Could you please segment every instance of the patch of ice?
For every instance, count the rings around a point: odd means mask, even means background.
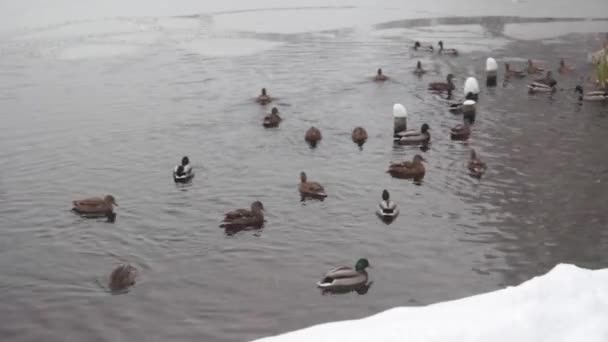
[[[387,342],[514,342],[537,342],[541,341],[562,342],[582,341],[589,342],[604,342],[608,340],[608,269],[594,271],[578,268],[572,265],[560,264],[548,273],[530,280],[518,286],[457,300],[435,304],[424,307],[404,307],[396,308],[362,319],[322,324],[305,329],[257,340],[257,342],[333,342],[337,341],[360,342],[378,341]]]
[[[282,44],[283,43],[251,39],[224,39],[218,38],[216,39],[201,39],[180,43],[179,46],[184,49],[204,56],[214,57],[229,56],[239,56],[250,55],[274,48]]]
[[[573,33],[588,33],[605,32],[608,25],[608,21],[579,21],[569,22],[564,21],[560,22],[536,23],[509,24],[505,25],[504,34],[509,37],[522,40],[534,40],[554,38]]]

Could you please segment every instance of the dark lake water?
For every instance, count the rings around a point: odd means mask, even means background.
[[[171,18],[111,19],[85,23],[87,32],[81,32],[77,22],[5,33],[0,41],[0,162],[0,266],[1,336],[8,341],[245,341],[332,320],[359,318],[396,306],[430,304],[517,284],[564,262],[595,269],[608,266],[608,105],[595,103],[578,104],[571,90],[528,96],[523,79],[482,91],[472,137],[466,144],[449,140],[449,128],[461,122],[461,117],[448,112],[443,99],[426,91],[427,84],[454,73],[459,96],[465,77],[473,75],[482,83],[486,56],[499,59],[501,81],[504,60],[519,66],[532,57],[555,70],[561,57],[577,68],[575,76],[557,76],[560,87],[571,89],[591,72],[586,53],[599,49],[608,21],[552,23],[534,19],[533,23],[508,26],[521,18],[486,17],[392,20],[370,26],[297,33],[265,33],[242,30],[212,31],[219,18],[197,15]],[[360,256],[370,259],[373,284],[366,295],[323,296],[314,286],[324,271],[336,265],[352,265]],[[429,123],[433,142],[426,153],[414,147],[392,147],[392,105],[400,102],[408,108],[410,128]],[[254,199],[264,202],[267,222],[263,230],[228,235],[218,227],[225,211],[249,206]],[[120,205],[116,223],[82,219],[69,211],[72,199],[113,193]],[[130,262],[140,270],[139,282],[127,295],[109,295],[99,284],[118,262]],[[418,152],[427,159],[427,173],[421,186],[385,174],[389,162],[410,159]],[[408,48],[414,38],[435,43],[440,38],[463,51],[458,59],[415,52]],[[329,196],[324,202],[301,202],[297,190],[300,170],[325,186]],[[252,101],[262,87],[267,87],[284,119],[279,129],[264,129],[260,123],[272,106],[261,107]],[[388,189],[402,212],[389,227],[373,214],[383,189]],[[178,187],[171,180],[172,167],[187,154],[197,173],[192,186]],[[464,165],[473,146],[490,169],[481,181],[469,178]],[[321,129],[324,139],[313,151],[304,142],[304,132],[312,125]],[[361,151],[349,138],[353,127],[365,126],[370,137]],[[380,85],[369,81],[379,66],[393,79]],[[418,58],[431,72],[420,79],[411,74]]]

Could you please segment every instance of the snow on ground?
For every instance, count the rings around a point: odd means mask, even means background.
[[[534,278],[518,286],[461,299],[422,307],[399,307],[362,319],[323,324],[273,337],[260,339],[255,342],[337,342],[367,342],[371,341],[394,342],[538,342],[542,341],[561,342],[608,342],[608,269],[593,271],[562,263],[545,275]]]

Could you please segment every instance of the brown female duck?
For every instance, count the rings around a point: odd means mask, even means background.
[[[96,197],[79,200],[75,200],[72,202],[73,206],[73,211],[84,216],[89,217],[102,217],[106,216],[110,217],[113,213],[113,206],[118,206],[115,199],[112,195],[106,195],[104,198]]]
[[[320,199],[324,199],[327,195],[322,185],[316,182],[311,182],[307,181],[307,176],[305,172],[301,172],[300,177],[300,183],[298,188],[300,193],[302,197],[308,197]]]
[[[271,97],[267,95],[266,88],[262,88],[261,90],[261,94],[257,97],[256,102],[257,102],[262,105],[265,105],[273,101]]]
[[[450,92],[454,90],[455,86],[453,82],[453,76],[452,74],[448,74],[446,78],[446,82],[433,82],[429,84],[428,89],[433,91],[444,92],[442,91]]]
[[[264,214],[263,216],[264,206],[260,201],[256,201],[251,204],[251,210],[243,209],[239,209],[226,213],[223,222],[219,227],[230,229],[258,228],[262,227],[264,223]]]
[[[313,127],[309,128],[305,135],[305,140],[311,147],[315,147],[317,144],[322,138],[322,136],[320,130],[313,126]]]
[[[279,110],[275,107],[273,107],[271,113],[264,118],[263,122],[263,126],[267,128],[271,128],[278,127],[282,119],[279,115]]]
[[[412,161],[406,161],[399,163],[391,163],[387,172],[392,176],[396,178],[403,178],[407,179],[411,178],[420,180],[424,177],[425,173],[425,168],[422,162],[426,160],[421,155],[415,155]]]
[[[110,274],[108,287],[109,287],[111,291],[124,291],[135,284],[137,275],[137,269],[129,264],[121,264],[113,270],[111,274]]]
[[[352,134],[352,138],[353,142],[357,144],[358,146],[362,146],[366,141],[368,137],[366,130],[362,127],[357,127],[353,130]]]
[[[381,68],[379,68],[375,77],[374,76],[374,81],[378,82],[382,82],[388,80],[388,76],[384,75]]]
[[[471,132],[470,125],[470,121],[465,119],[463,124],[459,124],[454,127],[451,129],[450,138],[453,140],[457,140],[464,141],[469,139]]]
[[[525,72],[520,70],[515,70],[510,68],[510,64],[509,63],[505,63],[505,77],[508,78],[512,78],[510,77],[517,78],[522,78],[526,76]]]
[[[427,144],[430,140],[431,136],[429,132],[430,128],[428,124],[424,123],[421,127],[419,131],[414,130],[410,130],[402,132],[395,134],[394,140],[399,144],[404,145],[414,145]]]
[[[472,148],[470,155],[470,159],[468,165],[469,175],[475,178],[481,178],[485,172],[487,168],[486,164],[480,160],[477,156],[476,151]]]
[[[452,48],[446,49],[443,46],[443,42],[441,41],[438,42],[439,48],[438,53],[440,54],[444,54],[449,55],[458,56],[458,52],[457,50]]]

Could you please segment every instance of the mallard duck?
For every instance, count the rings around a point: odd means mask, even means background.
[[[586,93],[584,93],[583,87],[579,85],[577,85],[574,92],[579,93],[579,101],[608,101],[608,90],[603,90],[593,91]]]
[[[429,132],[430,128],[428,124],[425,123],[421,126],[420,131],[411,130],[403,132],[397,133],[395,135],[395,141],[402,145],[415,145],[424,144],[429,142],[431,137]]]
[[[571,67],[566,65],[564,59],[560,60],[560,65],[558,71],[559,74],[567,74],[575,70]]]
[[[482,162],[477,156],[475,149],[471,149],[470,158],[468,165],[469,175],[475,178],[481,178],[485,172],[487,168],[485,163]]]
[[[176,165],[173,171],[173,176],[174,182],[179,183],[188,183],[193,179],[195,175],[189,162],[189,158],[186,156],[182,157],[181,165]]]
[[[263,122],[263,126],[267,128],[269,128],[278,127],[282,119],[279,115],[279,110],[275,107],[273,107],[271,113],[264,118]]]
[[[112,271],[110,275],[109,280],[108,286],[111,291],[124,291],[136,283],[137,272],[136,268],[128,264],[121,264]]]
[[[458,52],[457,50],[452,48],[448,49],[444,49],[442,40],[438,42],[439,48],[438,53],[442,54],[458,56]]]
[[[463,123],[464,124],[459,124],[454,127],[451,129],[450,138],[453,140],[462,140],[460,141],[468,140],[470,136],[471,132],[470,125],[470,121],[465,119]]]
[[[416,41],[413,48],[414,48],[414,50],[418,51],[433,52],[434,50],[433,46],[432,45],[426,46],[422,46],[420,42],[418,41]]]
[[[261,90],[261,94],[257,97],[256,102],[257,102],[262,105],[265,105],[273,101],[271,97],[267,95],[266,88],[262,88]]]
[[[394,202],[390,200],[390,196],[389,192],[385,189],[382,193],[382,201],[378,204],[377,215],[384,220],[391,220],[395,218],[399,214],[399,210]]]
[[[260,201],[256,201],[251,204],[251,210],[243,209],[239,209],[226,213],[223,222],[220,226],[221,228],[232,229],[255,228],[259,228],[263,226],[264,222],[264,214],[263,216],[264,206]]]
[[[518,70],[514,70],[510,68],[510,64],[509,63],[505,63],[505,77],[508,78],[514,77],[515,78],[524,78],[526,75],[524,71]]]
[[[316,182],[311,182],[307,181],[307,176],[305,172],[301,172],[300,177],[300,183],[298,188],[300,193],[302,197],[307,197],[319,199],[324,199],[327,195],[322,185]]]
[[[416,75],[420,76],[426,73],[426,70],[423,69],[420,61],[417,61],[417,65],[415,70],[412,72]]]
[[[362,146],[366,141],[368,137],[366,130],[362,127],[357,127],[353,130],[352,134],[352,138],[353,142],[360,146]]]
[[[374,77],[374,81],[379,82],[386,81],[388,78],[388,76],[384,75],[381,68],[380,67],[377,71],[377,75]]]
[[[446,78],[446,82],[433,82],[429,84],[428,89],[430,90],[442,92],[445,91],[450,92],[454,90],[455,86],[453,82],[453,76],[452,74],[448,74]]]
[[[368,275],[365,268],[371,267],[367,259],[363,258],[358,260],[354,268],[344,266],[335,268],[325,273],[322,279],[317,283],[317,287],[326,290],[347,290],[349,289],[353,290],[366,284],[368,280]]]
[[[391,163],[387,172],[392,176],[396,178],[404,178],[406,179],[411,178],[420,180],[424,177],[425,173],[425,168],[422,162],[426,160],[420,155],[415,155],[412,161],[406,161],[399,163]]]
[[[535,81],[528,85],[529,93],[540,92],[555,92],[556,88],[557,81],[552,77],[552,71],[547,71],[545,78],[535,80]]]
[[[533,62],[530,58],[528,61],[528,63],[527,70],[528,74],[535,74],[540,73],[544,71],[544,69],[533,64]]]
[[[79,200],[73,200],[73,211],[86,217],[107,217],[109,218],[113,216],[113,206],[118,206],[115,199],[112,195],[107,195],[103,198],[96,197]]]
[[[311,147],[315,147],[317,144],[322,138],[322,136],[320,130],[315,127],[310,127],[307,131],[305,135],[305,140]]]

